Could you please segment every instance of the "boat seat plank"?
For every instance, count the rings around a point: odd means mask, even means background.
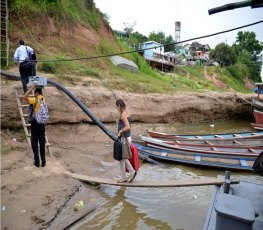
[[[211,145],[213,145],[213,143],[207,140],[204,140],[204,143]]]
[[[219,135],[213,135],[217,138],[225,138],[223,136]]]
[[[237,134],[233,134],[234,137],[243,137],[241,135]]]
[[[232,140],[234,141],[232,142],[240,145],[244,145],[242,143],[236,140]]]
[[[248,164],[246,160],[240,159],[240,162],[241,166],[246,167],[248,166]]]
[[[256,153],[258,152],[251,148],[247,149],[251,152]]]
[[[195,157],[195,161],[196,161],[200,162],[201,160],[201,156],[200,155],[196,155]]]
[[[214,151],[217,151],[219,149],[215,147],[213,147],[211,145],[210,149]]]
[[[222,185],[224,182],[224,178],[210,178],[200,179],[184,180],[180,180],[158,181],[136,181],[136,179],[131,183],[118,183],[116,180],[108,178],[102,178],[85,175],[80,174],[76,173],[65,172],[65,174],[71,177],[79,180],[82,181],[93,184],[105,184],[118,186],[135,187],[186,187],[195,186],[216,185]],[[240,182],[239,178],[234,178],[234,176],[231,180],[232,185],[233,184],[237,184]]]

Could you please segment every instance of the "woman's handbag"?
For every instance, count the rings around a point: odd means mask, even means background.
[[[131,150],[130,145],[126,137],[122,137],[121,140],[122,138],[122,159],[130,159],[132,157],[132,153]]]
[[[119,161],[122,160],[122,144],[121,139],[119,136],[118,139],[114,142],[113,157],[115,159]]]

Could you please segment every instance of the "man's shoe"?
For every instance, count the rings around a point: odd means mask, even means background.
[[[42,162],[41,166],[44,167],[46,166],[46,162],[44,163]]]

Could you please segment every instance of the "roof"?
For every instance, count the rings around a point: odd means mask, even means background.
[[[161,46],[163,46],[163,44],[153,41],[149,41],[142,43],[144,44],[148,44],[153,43],[157,44]]]

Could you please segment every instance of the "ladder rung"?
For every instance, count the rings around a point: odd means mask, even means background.
[[[28,117],[28,114],[22,114],[23,117]]]
[[[25,124],[26,127],[30,127],[32,125],[30,124]]]
[[[24,105],[20,105],[19,107],[28,107],[30,105],[26,104],[22,104]]]

